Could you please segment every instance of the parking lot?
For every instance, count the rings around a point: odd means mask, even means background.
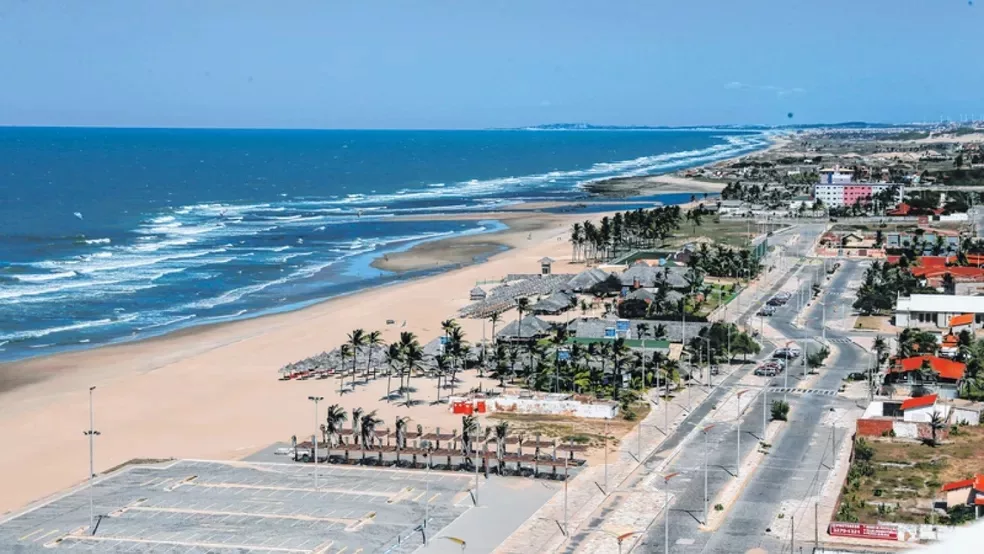
[[[25,511],[0,519],[0,552],[49,552],[58,550],[143,553],[200,553],[213,552],[358,554],[373,552],[411,552],[423,544],[419,527],[429,511],[429,536],[434,536],[472,507],[469,489],[475,483],[470,475],[324,465],[318,468],[319,484],[316,490],[312,465],[246,462],[183,461],[130,466],[97,480],[93,492],[96,521],[94,532],[89,527],[89,490],[84,486]]]

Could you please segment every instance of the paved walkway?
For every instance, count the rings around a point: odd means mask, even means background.
[[[605,494],[605,465],[601,464],[586,469],[568,484],[567,503],[569,535],[576,534],[585,524],[594,521],[596,510],[610,498],[617,498],[626,502],[616,502],[618,509],[601,514],[604,520],[602,536],[609,536],[611,544],[606,547],[601,537],[591,537],[589,542],[597,547],[590,552],[606,551],[617,552],[618,545],[614,537],[631,528],[637,515],[648,520],[657,507],[652,504],[655,494],[652,490],[632,491],[620,490],[618,486],[640,466],[637,456],[640,429],[643,460],[664,442],[664,418],[669,420],[671,433],[678,428],[687,415],[688,402],[694,407],[700,404],[709,394],[700,387],[695,386],[678,394],[668,404],[663,401],[648,414],[635,431],[625,436],[617,450],[609,454],[608,476],[609,494]],[[560,491],[531,518],[496,549],[497,553],[529,553],[535,544],[534,551],[551,552],[568,547],[568,536],[563,533],[564,515],[564,494]]]

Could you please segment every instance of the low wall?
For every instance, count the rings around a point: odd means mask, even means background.
[[[618,403],[608,402],[586,403],[571,399],[564,400],[514,397],[500,397],[486,400],[487,411],[526,414],[551,415],[559,415],[595,419],[612,419],[619,415]]]
[[[894,420],[890,419],[858,419],[856,423],[857,425],[857,434],[860,436],[881,436],[893,430]]]

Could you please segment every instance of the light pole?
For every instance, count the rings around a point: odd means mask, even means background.
[[[424,454],[427,460],[427,466],[425,492],[425,514],[424,521],[422,526],[424,538],[424,545],[427,545],[427,529],[429,517],[429,487],[430,481],[431,459],[431,447],[429,443]]]
[[[766,438],[767,424],[767,416],[768,396],[767,398],[769,383],[763,386],[763,421],[762,436],[762,440],[764,443]]]
[[[708,440],[708,432],[716,425],[712,424],[704,427],[702,430],[704,437],[704,454],[703,458],[704,472],[704,480],[703,509],[703,523],[706,527],[708,523]]]
[[[94,534],[94,502],[93,498],[94,474],[94,437],[100,435],[100,432],[94,429],[93,394],[96,386],[89,386],[89,417],[90,423],[89,430],[84,431],[84,435],[88,436],[89,443],[89,524],[90,534]]]
[[[315,489],[317,491],[319,487],[318,478],[318,445],[317,441],[318,423],[318,403],[324,398],[319,396],[309,396],[308,400],[313,401],[314,405],[314,413],[315,431],[312,436],[313,440],[313,447],[314,451],[313,454]]]
[[[692,362],[692,354],[686,352],[681,354],[681,356],[685,354],[688,358],[687,386],[688,394],[688,414],[691,410],[691,405],[692,393],[690,385],[692,374],[693,365]]]
[[[671,479],[679,474],[679,472],[668,474],[663,477],[664,481],[664,490],[666,495],[664,520],[665,524],[664,533],[664,554],[669,554],[669,516],[670,508],[669,504],[670,502],[668,484]]]
[[[564,532],[565,536],[569,536],[568,515],[568,462],[569,457],[565,455],[564,460]]]
[[[604,428],[604,457],[605,455],[604,464],[604,490],[606,497],[609,493],[608,488],[608,418],[606,418]]]
[[[740,425],[740,419],[742,411],[740,401],[741,403],[741,396],[749,391],[746,389],[736,393],[737,407],[736,419],[737,427],[737,438],[736,461],[736,478],[740,477],[740,466],[741,462],[740,445],[741,430]]]

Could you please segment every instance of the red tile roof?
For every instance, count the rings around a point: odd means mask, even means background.
[[[945,267],[949,258],[945,256],[921,256],[917,258],[917,264],[922,267],[926,268],[933,267]]]
[[[886,256],[886,262],[893,265],[898,264],[901,258],[901,256],[893,255],[888,255],[890,256]]]
[[[960,266],[931,266],[927,267],[913,267],[909,269],[914,277],[933,278],[941,277],[948,273],[952,276],[955,281],[984,280],[984,268]]]
[[[966,364],[934,356],[925,355],[912,357],[899,360],[897,367],[892,371],[896,373],[904,373],[919,370],[924,360],[928,360],[931,368],[941,377],[947,379],[958,380],[963,378],[966,370]]]
[[[945,347],[953,347],[958,346],[959,342],[959,338],[951,332],[951,333],[943,337],[942,344]]]
[[[937,398],[937,394],[907,399],[901,403],[901,409],[904,411],[910,409],[935,405]]]
[[[984,495],[980,495],[982,496],[977,496],[975,499],[975,505],[984,505]]]
[[[974,314],[962,314],[951,318],[949,324],[951,327],[955,326],[968,325],[972,324],[974,319]]]
[[[975,490],[984,491],[984,474],[977,474],[973,478],[944,484],[941,491],[945,492],[973,487]]]
[[[908,215],[912,208],[909,204],[903,202],[899,204],[895,209],[887,211],[887,215],[902,216]]]

